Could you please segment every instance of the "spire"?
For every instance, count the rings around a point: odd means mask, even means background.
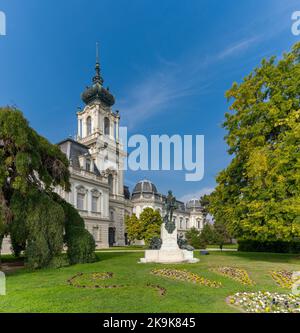
[[[92,85],[87,87],[86,88],[81,95],[83,102],[87,105],[95,101],[100,101],[109,107],[113,106],[115,102],[114,96],[110,93],[109,89],[105,89],[103,86],[104,81],[101,75],[101,70],[99,58],[99,45],[97,41],[96,46],[96,56],[95,75],[92,80],[93,84]]]
[[[93,82],[96,83],[100,83],[98,84],[102,85],[104,81],[102,77],[101,76],[101,71],[99,59],[99,44],[100,43],[96,42],[96,63],[95,70],[96,74],[93,78]]]

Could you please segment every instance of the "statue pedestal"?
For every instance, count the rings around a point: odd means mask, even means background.
[[[199,259],[193,257],[193,251],[183,250],[178,247],[177,240],[177,227],[170,235],[165,228],[165,224],[162,224],[161,229],[162,246],[160,250],[145,250],[145,257],[140,259],[140,263],[185,263],[183,262],[191,263],[195,263],[199,261]]]

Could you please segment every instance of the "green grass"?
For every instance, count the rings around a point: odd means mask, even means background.
[[[110,251],[131,250],[140,250],[142,251],[146,249],[146,246],[138,245],[133,245],[129,246],[117,246],[106,248],[95,250],[100,252],[105,251]]]
[[[106,248],[96,250],[100,252],[107,251],[114,251],[139,250],[144,250],[148,247],[147,246],[137,245],[133,245],[129,246],[117,246]],[[238,245],[236,244],[227,244],[223,246],[223,249],[237,249]],[[219,245],[209,245],[208,244],[207,249],[215,248],[213,249],[219,249]]]
[[[19,270],[7,275],[7,296],[0,296],[0,312],[104,312],[143,312],[147,313],[162,312],[236,312],[237,310],[227,305],[225,301],[226,297],[237,292],[263,290],[283,292],[289,292],[277,286],[268,273],[273,270],[300,270],[300,262],[299,255],[255,253],[222,252],[214,252],[207,256],[200,256],[201,261],[196,264],[163,265],[155,264],[138,264],[137,261],[144,253],[128,253],[116,252],[114,253],[98,253],[99,261],[92,264],[78,265],[57,269],[47,269],[36,271]],[[150,274],[151,269],[164,267],[184,268],[211,280],[220,281],[223,286],[218,289],[177,281],[170,280]],[[79,272],[87,273],[98,272],[114,272],[112,280],[105,280],[105,284],[127,285],[127,287],[111,289],[81,289],[68,285],[67,280]],[[249,273],[251,278],[256,282],[256,286],[245,286],[210,271],[208,267],[220,265],[236,266],[246,269]],[[156,289],[147,287],[148,283],[164,287],[167,291],[165,296],[160,296]]]

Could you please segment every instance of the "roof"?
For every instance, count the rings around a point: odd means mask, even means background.
[[[156,186],[150,181],[148,180],[141,180],[143,181],[139,181],[135,186],[133,190],[133,194],[144,193],[151,193],[155,194],[158,193]]]
[[[66,155],[72,166],[73,167],[78,169],[82,169],[80,165],[79,159],[81,156],[85,156],[87,158],[91,157],[88,147],[70,138],[68,138],[56,144],[60,147],[60,148]],[[98,176],[101,174],[94,163],[94,170],[90,171],[89,172],[93,173]]]

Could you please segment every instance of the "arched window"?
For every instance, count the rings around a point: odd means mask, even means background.
[[[92,133],[92,121],[90,116],[89,116],[86,121],[86,128],[87,136],[91,135]]]
[[[108,177],[109,192],[112,193],[113,193],[113,177],[110,173]]]
[[[104,134],[106,135],[110,135],[110,123],[109,118],[105,117],[104,120]]]
[[[201,223],[200,219],[197,219],[197,228],[200,229],[201,227]]]

